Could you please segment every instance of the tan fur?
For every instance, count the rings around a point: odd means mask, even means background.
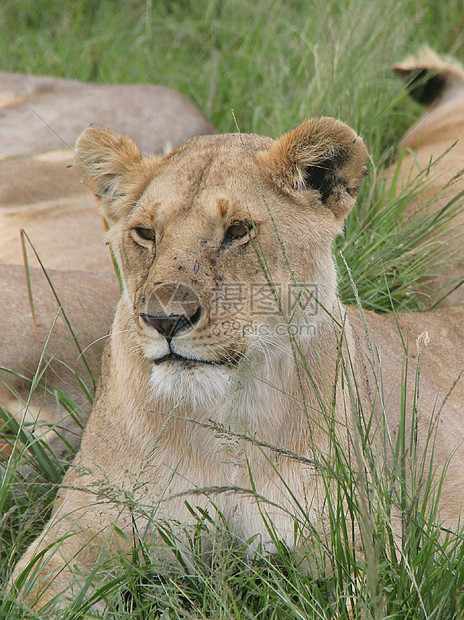
[[[93,84],[42,76],[34,76],[0,72],[0,159],[41,153],[72,148],[82,129],[90,125],[104,125],[116,131],[131,135],[146,153],[167,153],[195,135],[215,133],[214,127],[208,122],[200,111],[189,99],[172,89],[162,86],[144,84],[126,85]]]
[[[79,270],[94,272],[106,272],[111,276],[114,271],[109,251],[104,242],[104,224],[95,199],[79,181],[76,170],[68,167],[69,155],[68,160],[51,162],[32,159],[17,159],[0,162],[0,232],[2,239],[0,250],[0,264],[23,264],[24,260],[20,232],[21,228],[26,232],[46,269]],[[29,262],[32,266],[40,267],[30,242],[25,242]]]
[[[0,161],[0,295],[1,336],[0,341],[0,366],[21,375],[25,370],[28,380],[36,374],[42,348],[50,337],[43,363],[50,358],[51,352],[59,358],[52,366],[56,367],[45,374],[30,400],[30,381],[22,381],[13,374],[4,372],[0,374],[0,405],[21,420],[26,402],[28,406],[27,420],[36,419],[38,425],[59,425],[61,435],[66,430],[73,435],[73,443],[76,447],[81,433],[61,407],[57,406],[55,397],[43,391],[45,385],[51,385],[75,398],[82,409],[80,414],[83,424],[90,409],[90,404],[65,364],[82,374],[82,362],[76,364],[78,353],[75,345],[70,343],[71,336],[59,314],[66,312],[83,348],[91,344],[91,334],[96,341],[108,332],[118,296],[119,288],[109,250],[104,241],[104,224],[95,199],[79,181],[75,169],[68,168],[66,162],[30,159]],[[28,235],[23,238],[32,288],[32,302],[28,298],[25,259],[20,233],[22,228]],[[94,353],[90,354],[92,373],[98,379],[100,354],[98,344]],[[54,450],[62,451],[65,446],[61,440],[53,443]],[[33,320],[32,308],[40,335],[38,340]],[[35,251],[51,281],[47,281]],[[54,297],[52,287],[56,288],[58,302]]]
[[[71,533],[48,557],[30,600],[38,608],[67,587],[67,596],[75,596],[82,585],[72,575],[74,563],[85,577],[94,567],[102,548],[109,558],[130,550],[135,526],[143,533],[148,515],[174,522],[193,523],[185,502],[208,509],[214,519],[216,505],[239,541],[256,535],[267,551],[273,548],[261,514],[267,514],[281,539],[292,549],[300,543],[294,538],[295,517],[302,508],[313,526],[324,532],[326,488],[319,471],[332,458],[328,430],[333,425],[339,441],[353,456],[349,464],[354,473],[363,467],[352,413],[354,404],[349,389],[355,374],[360,405],[368,414],[373,404],[382,409],[372,370],[377,364],[365,343],[362,320],[353,312],[353,326],[337,298],[332,243],[342,226],[365,170],[366,154],[363,142],[349,127],[331,118],[310,119],[278,141],[251,135],[227,135],[195,138],[166,157],[144,160],[131,140],[101,129],[86,130],[77,143],[77,166],[90,189],[100,195],[102,210],[111,225],[109,236],[123,274],[125,289],[116,312],[110,344],[106,350],[98,395],[75,462],[66,475],[49,524],[18,563],[15,576],[51,542]],[[313,313],[294,305],[287,291],[300,284],[311,285],[317,298]],[[181,313],[192,318],[193,326],[166,339],[159,321]],[[381,356],[400,355],[401,340],[394,337],[391,319],[383,329]],[[442,516],[453,527],[461,506],[451,501],[455,472]],[[386,394],[397,388],[397,369],[386,378]],[[255,285],[265,292],[265,305],[256,302]],[[424,404],[424,425],[431,414],[429,396]],[[442,380],[428,394],[447,389],[447,381]],[[441,464],[453,447],[449,442],[440,455]],[[434,320],[427,318],[426,326],[434,340]],[[463,368],[464,360],[456,349],[456,369]],[[298,331],[294,339],[288,337],[287,322]],[[112,524],[126,532],[127,540],[118,535]],[[459,477],[463,450],[456,456]],[[303,462],[288,455],[297,453],[307,459]],[[459,308],[454,319],[462,322],[463,314]],[[368,318],[375,331],[377,317]],[[150,240],[150,230],[156,234],[156,243]]]
[[[443,487],[440,495],[440,519],[454,531],[462,524],[462,510],[464,506],[463,478],[464,456],[464,420],[462,415],[464,400],[464,306],[454,306],[421,313],[413,312],[401,313],[397,316],[372,313],[363,313],[369,328],[371,344],[381,366],[377,371],[383,382],[383,395],[390,429],[394,440],[399,423],[403,378],[407,362],[406,418],[411,431],[411,414],[415,400],[414,395],[417,389],[417,457],[408,449],[406,466],[414,470],[425,452],[428,461],[433,463],[434,484],[439,485],[441,473],[446,471]],[[353,327],[363,339],[364,329],[358,309],[349,308],[349,316]],[[370,386],[376,383],[371,376]],[[366,359],[371,358],[370,353],[366,353]]]
[[[77,447],[91,405],[79,383],[78,376],[91,393],[99,375],[101,353],[104,348],[118,294],[117,286],[105,276],[77,271],[71,272],[49,270],[48,275],[52,281],[58,301],[41,269],[30,269],[29,274],[33,304],[29,300],[24,267],[20,266],[0,266],[0,315],[1,335],[0,404],[26,424],[29,431],[34,427],[37,436],[55,437],[52,446],[61,453],[67,445],[54,435]],[[54,393],[56,387],[76,403],[75,420],[59,403]],[[38,372],[45,371],[38,386],[34,389],[31,383]],[[58,423],[57,433],[53,434],[48,429]],[[66,325],[64,313],[71,326]]]
[[[429,173],[425,173],[420,183],[428,187],[414,199],[408,207],[407,214],[419,211],[429,213],[436,213],[452,199],[464,190],[464,179],[462,175],[464,158],[464,69],[454,60],[447,58],[441,58],[429,48],[423,48],[417,55],[408,58],[393,69],[408,83],[419,71],[426,70],[430,76],[436,76],[442,81],[442,85],[433,101],[428,102],[421,118],[405,135],[399,146],[399,152],[404,151],[399,169],[398,190],[413,185],[418,174],[430,167]],[[464,278],[464,251],[462,241],[464,230],[464,212],[462,208],[448,226],[448,232],[441,240],[449,257],[449,263],[438,270],[438,276],[424,282],[420,291],[430,297],[430,305],[440,299]],[[442,305],[451,305],[464,303],[464,284],[443,300]],[[391,178],[396,174],[397,166],[393,165],[390,171]]]

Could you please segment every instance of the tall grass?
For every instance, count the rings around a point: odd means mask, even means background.
[[[235,127],[230,111],[232,107],[242,130],[278,136],[306,116],[324,114],[338,116],[359,130],[367,139],[376,162],[383,150],[390,147],[409,122],[406,114],[398,115],[397,103],[404,103],[399,86],[389,71],[391,65],[430,36],[422,24],[432,10],[427,2],[399,2],[392,6],[360,0],[349,0],[342,5],[321,0],[281,2],[269,0],[254,4],[238,0],[224,2],[213,0],[163,2],[159,0],[138,1],[78,0],[61,7],[50,0],[4,0],[0,17],[3,69],[100,81],[162,83],[179,89],[195,100],[221,131],[233,131]],[[448,51],[450,39],[443,35],[441,47]]]
[[[0,12],[0,51],[3,70],[109,82],[151,82],[173,86],[192,98],[222,131],[236,131],[234,116],[241,131],[278,136],[309,115],[332,115],[349,123],[364,137],[371,155],[371,165],[356,207],[338,244],[349,267],[336,254],[341,274],[340,291],[345,302],[355,302],[348,267],[364,307],[384,311],[423,308],[423,301],[415,295],[415,283],[433,270],[438,251],[429,234],[438,223],[423,218],[399,225],[405,205],[422,189],[422,181],[397,197],[382,183],[382,167],[392,161],[395,144],[419,113],[388,68],[425,41],[441,52],[459,53],[464,31],[464,10],[460,0],[440,4],[422,0],[405,0],[389,4],[378,0],[312,1],[176,0],[76,0],[64,4],[49,0],[3,0]],[[392,448],[398,464],[388,474],[376,468],[368,426],[360,425],[362,449],[368,464],[369,484],[353,475],[346,453],[335,443],[333,457],[326,465],[329,525],[327,539],[310,529],[302,516],[295,521],[295,536],[308,536],[307,557],[295,556],[276,539],[276,553],[270,556],[258,551],[251,560],[248,551],[253,541],[235,541],[224,524],[207,560],[199,553],[213,521],[224,521],[221,514],[210,515],[194,508],[196,526],[181,537],[178,529],[150,518],[174,557],[166,566],[155,562],[150,542],[139,537],[129,560],[121,557],[122,573],[107,567],[107,577],[95,586],[90,602],[104,596],[109,602],[108,618],[321,618],[429,618],[445,620],[464,617],[464,552],[461,537],[441,532],[435,521],[435,493],[416,494],[404,461],[406,426],[415,403],[403,403],[403,429]],[[0,459],[0,581],[7,582],[13,563],[43,526],[64,465],[42,441],[22,427],[5,411],[0,411],[0,436],[15,444],[16,450]],[[44,617],[90,618],[89,601],[75,600],[66,612],[49,610]],[[29,618],[35,615],[5,595],[0,605],[0,618]],[[432,484],[418,468],[411,480],[417,485]],[[390,516],[397,510],[401,520],[400,534],[392,529]],[[356,523],[362,538],[354,545]],[[370,417],[356,406],[357,415]],[[453,202],[447,211],[461,207]]]

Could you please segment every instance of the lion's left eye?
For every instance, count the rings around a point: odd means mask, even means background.
[[[146,242],[154,242],[156,238],[156,234],[154,230],[145,228],[137,227],[133,229],[133,231],[138,238]]]
[[[243,222],[238,222],[228,227],[225,236],[225,241],[232,241],[242,239],[246,237],[250,231],[250,226]]]

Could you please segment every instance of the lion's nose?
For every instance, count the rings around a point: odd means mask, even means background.
[[[201,318],[202,312],[201,306],[199,306],[195,309],[192,308],[192,314],[172,314],[168,315],[164,314],[156,314],[156,315],[141,313],[140,316],[144,322],[157,330],[159,334],[160,334],[166,338],[172,338],[193,328]]]

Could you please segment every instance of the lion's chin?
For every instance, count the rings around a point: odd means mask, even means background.
[[[186,359],[182,360],[174,358],[153,364],[150,381],[152,399],[164,401],[169,406],[182,406],[199,408],[210,407],[212,403],[223,400],[229,391],[233,381],[234,372],[230,365],[226,364],[208,363],[200,360]]]

